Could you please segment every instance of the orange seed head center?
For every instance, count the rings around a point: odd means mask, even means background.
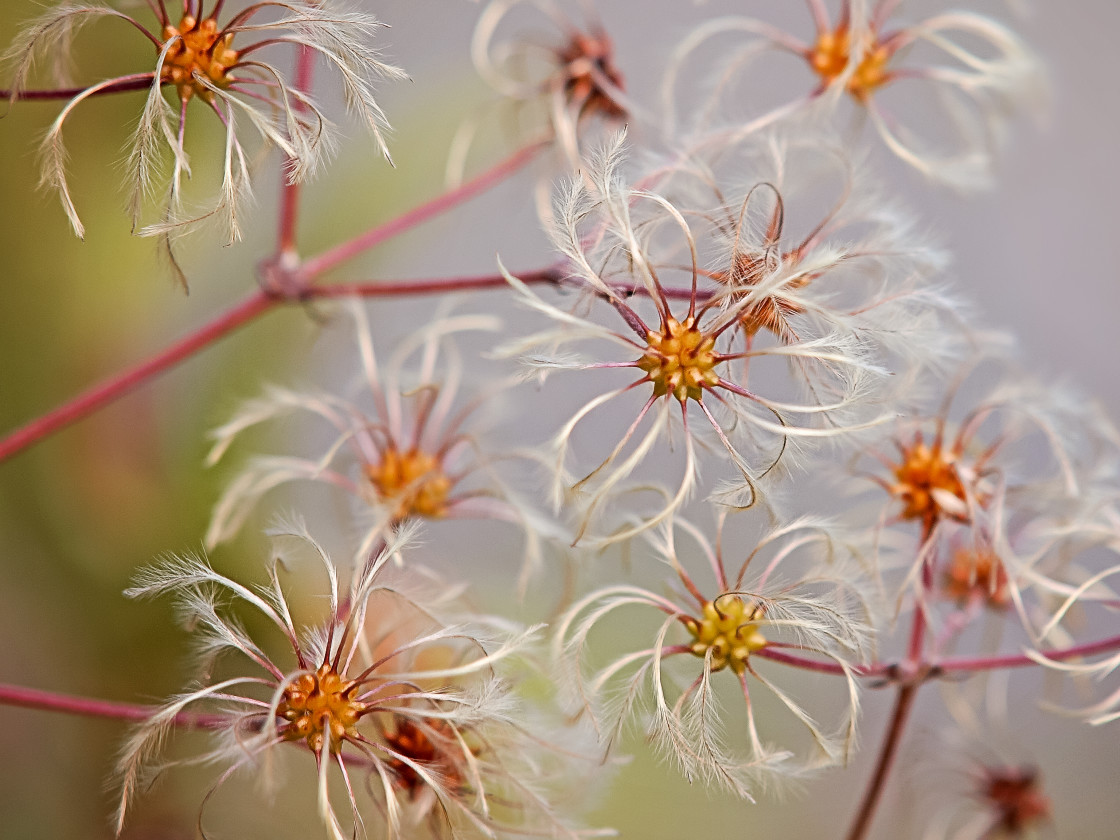
[[[394,519],[400,520],[410,516],[439,518],[446,514],[452,481],[443,471],[441,463],[437,457],[417,448],[402,451],[394,447],[388,447],[383,451],[380,463],[366,466],[366,473],[381,501],[395,503]]]
[[[706,336],[696,325],[696,318],[690,315],[683,323],[671,318],[667,319],[659,332],[650,331],[647,336],[648,348],[637,364],[653,384],[655,396],[671,394],[682,403],[689,399],[701,400],[704,388],[714,387],[719,381],[719,376],[713,369],[720,360],[714,350],[715,336]]]
[[[332,752],[339,752],[343,739],[356,736],[356,724],[368,708],[366,704],[351,698],[358,683],[344,680],[329,664],[324,664],[313,674],[304,674],[296,678],[285,688],[276,714],[289,723],[280,730],[281,738],[289,741],[304,740],[316,754],[322,751],[325,740],[329,738],[328,749]]]
[[[845,72],[851,60],[852,38],[847,26],[840,26],[835,31],[821,33],[808,58],[811,67],[821,78],[826,85],[830,85]],[[872,36],[857,65],[846,82],[847,91],[857,100],[864,101],[878,88],[889,80],[888,66],[893,52]]]
[[[196,94],[209,103],[214,99],[214,92],[200,81],[199,76],[222,90],[228,87],[235,81],[227,72],[238,62],[238,53],[231,48],[233,33],[221,35],[215,18],[207,18],[198,22],[193,16],[187,15],[180,20],[178,27],[166,25],[162,32],[165,45],[172,38],[177,39],[167,52],[161,72],[161,81],[176,85],[182,101],[186,102]]]

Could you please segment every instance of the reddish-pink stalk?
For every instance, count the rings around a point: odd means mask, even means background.
[[[862,840],[870,827],[880,796],[892,766],[902,734],[917,692],[918,684],[910,683],[900,686],[884,742],[881,748],[873,775],[856,817],[847,836],[847,840]]]
[[[299,272],[306,283],[311,283],[324,273],[385,241],[466,201],[486,191],[528,164],[547,143],[538,142],[523,147],[509,157],[462,185],[391,220],[304,262]]]
[[[364,297],[379,297],[436,294],[504,288],[509,285],[503,275],[483,275],[477,276],[395,281],[374,281],[365,283],[339,284],[310,288],[307,293],[310,298]],[[564,276],[560,268],[554,267],[515,275],[524,284],[547,284],[560,285]]]
[[[82,716],[97,717],[129,721],[141,721],[150,719],[159,709],[149,706],[87,698],[0,683],[0,704],[44,711],[53,711]],[[219,728],[228,725],[228,718],[218,715],[182,712],[174,717],[174,725],[186,728]]]
[[[278,241],[277,245],[279,258],[283,260],[296,254],[296,230],[298,219],[300,192],[300,185],[285,178],[281,193],[279,218]],[[294,89],[301,94],[309,93],[312,85],[314,64],[314,51],[304,44],[299,49],[295,74]],[[298,99],[294,107],[298,111],[305,111],[306,107]],[[288,163],[293,163],[289,158]]]
[[[918,555],[923,558],[920,573],[921,589],[917,596],[907,649],[906,666],[912,679],[899,685],[894,708],[872,777],[864,794],[846,840],[862,840],[869,829],[886,784],[915,697],[920,684],[919,675],[925,672],[923,651],[927,618],[925,605],[933,587],[933,555],[927,555],[927,549],[932,545],[935,523],[927,522],[923,525]]]
[[[89,389],[73,399],[30,422],[0,440],[0,462],[69,425],[92,414],[169,369],[275,306],[280,300],[258,291],[233,308],[157,355]]]
[[[290,297],[278,296],[259,291],[161,353],[116,375],[0,439],[0,463],[50,435],[100,410],[134,389],[189,358],[214,342],[281,304],[315,299],[351,296],[381,297],[436,294],[449,292],[503,288],[508,284],[501,275],[477,276],[345,284],[297,289]],[[558,266],[519,274],[519,279],[528,284],[561,284],[565,274]],[[688,290],[666,289],[666,296],[687,296]]]
[[[21,90],[16,92],[13,100],[13,90],[0,90],[0,100],[7,99],[15,101],[27,100],[32,101],[71,99],[86,91],[89,86],[72,88]],[[123,79],[117,84],[104,87],[90,94],[90,98],[109,94],[148,89],[152,85],[153,73],[141,74],[144,78],[130,76]]]
[[[835,662],[827,662],[814,660],[790,654],[782,650],[776,649],[779,645],[771,645],[756,651],[754,655],[794,667],[816,672],[834,675],[843,675],[849,672],[859,677],[882,677],[887,675],[892,666],[886,664],[876,663],[864,666],[852,666],[846,669]]]
[[[1024,667],[1040,664],[1037,659],[1024,655],[1010,655],[1006,656],[971,658],[958,658],[945,660],[935,663],[938,672],[947,675],[961,673]],[[1039,651],[1045,658],[1054,661],[1062,661],[1120,650],[1120,635],[1104,639],[1060,649]]]

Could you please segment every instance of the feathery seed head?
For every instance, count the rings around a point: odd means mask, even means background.
[[[990,547],[975,548],[963,547],[956,550],[943,574],[942,591],[949,598],[962,605],[974,600],[979,600],[993,610],[1004,610],[1010,605],[1011,597],[1008,577],[1003,564],[995,550]]]
[[[995,820],[987,836],[1000,832],[1012,837],[1024,837],[1027,831],[1050,819],[1051,805],[1049,798],[1042,792],[1039,774],[1034,767],[989,767],[983,769],[977,796],[983,806],[993,813]]]
[[[967,495],[958,470],[960,453],[944,446],[939,439],[928,445],[918,432],[910,445],[897,443],[900,454],[899,462],[893,466],[894,482],[892,491],[904,505],[900,517],[908,520],[917,519],[931,526],[944,516],[965,522],[968,516]]]
[[[626,111],[603,83],[608,82],[610,87],[619,90],[624,88],[623,76],[614,63],[612,40],[600,29],[593,32],[584,32],[573,30],[567,43],[556,51],[557,62],[561,69],[563,81],[563,87],[568,103],[574,107],[580,115],[597,113],[609,118],[621,118],[626,116]]]

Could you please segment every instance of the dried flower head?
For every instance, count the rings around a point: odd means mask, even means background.
[[[437,318],[398,343],[386,364],[378,361],[366,310],[356,301],[346,309],[353,321],[361,370],[359,394],[352,398],[321,392],[300,392],[272,386],[264,397],[249,401],[235,417],[214,431],[209,463],[216,463],[238,436],[251,427],[296,413],[306,413],[325,421],[334,434],[319,456],[258,456],[232,481],[216,506],[205,543],[212,546],[235,535],[262,497],[280,485],[299,480],[322,482],[343,489],[370,510],[366,547],[408,519],[438,520],[479,517],[517,523],[524,528],[530,544],[526,562],[536,558],[536,529],[545,525],[503,488],[490,468],[493,464],[469,429],[476,408],[511,384],[503,380],[493,382],[464,402],[458,397],[464,371],[452,339],[471,331],[495,331],[500,324],[494,317],[466,315]]]
[[[708,121],[740,93],[735,84],[759,75],[753,61],[766,53],[788,53],[802,60],[815,84],[807,92],[730,130],[734,133],[749,133],[814,104],[830,109],[847,99],[869,117],[884,144],[899,158],[931,178],[964,190],[986,186],[993,156],[1011,117],[1041,99],[1044,89],[1038,61],[1017,35],[1000,23],[980,15],[961,11],[946,12],[917,22],[892,23],[902,4],[899,0],[842,0],[834,19],[824,0],[806,0],[816,31],[809,41],[757,19],[737,16],[717,19],[701,26],[680,44],[671,61],[664,92],[670,111],[677,103],[677,80],[685,63],[696,55],[711,54],[708,41],[728,33],[748,38],[746,46],[719,53],[729,56],[719,71],[702,119]],[[948,137],[930,137],[930,125],[952,134]],[[915,113],[915,103],[926,113]]]
[[[701,272],[726,306],[743,304],[739,325],[748,348],[766,339],[790,346],[838,333],[854,336],[867,354],[899,380],[911,381],[923,368],[939,368],[956,355],[963,305],[942,290],[933,277],[945,260],[916,233],[914,224],[878,184],[865,167],[854,164],[835,138],[810,121],[791,122],[786,128],[732,140],[718,134],[697,136],[690,150],[667,164],[644,187],[674,197],[674,204],[690,219],[700,256]]]
[[[1039,830],[1048,827],[1052,818],[1051,800],[1044,792],[1038,768],[1027,765],[999,764],[980,764],[969,773],[968,788],[951,797],[955,801],[943,803],[926,826],[921,840],[1009,840],[1039,836]]]
[[[374,82],[380,78],[403,78],[403,72],[381,61],[370,41],[381,25],[368,14],[340,10],[331,2],[260,0],[221,20],[226,0],[217,0],[207,13],[203,0],[184,0],[182,17],[174,17],[163,0],[150,2],[157,26],[152,29],[131,16],[105,6],[63,4],[44,13],[18,36],[4,59],[16,66],[10,92],[14,101],[24,95],[33,66],[42,59],[50,63],[58,85],[64,85],[71,40],[78,26],[103,16],[121,19],[154,45],[156,56],[154,68],[93,83],[76,90],[48,131],[42,147],[42,184],[59,192],[69,220],[79,237],[85,232],[68,188],[62,132],[70,113],[87,98],[147,88],[148,96],[130,144],[128,167],[131,183],[130,211],[134,227],[139,227],[144,201],[158,181],[164,147],[171,152],[173,163],[164,218],[139,230],[141,234],[167,237],[206,218],[218,218],[225,224],[230,242],[239,237],[239,205],[250,194],[249,159],[241,134],[243,121],[266,143],[277,147],[287,158],[288,180],[293,183],[306,180],[331,151],[336,131],[313,97],[272,62],[271,56],[285,49],[305,62],[317,54],[338,73],[348,105],[374,137],[379,149],[388,157],[384,139],[385,118],[374,97]],[[185,142],[188,115],[192,107],[203,107],[215,114],[227,133],[218,201],[199,215],[183,208],[182,177],[191,173]],[[174,106],[167,101],[165,89],[174,90]]]
[[[885,569],[896,552],[905,573],[897,599],[900,606],[910,592],[930,622],[938,613],[937,599],[947,613],[933,650],[950,648],[966,626],[983,614],[1002,627],[1007,618],[1017,618],[1020,626],[1014,649],[1044,656],[1049,649],[1067,647],[1075,638],[1064,628],[1076,605],[1102,604],[1116,598],[1107,583],[1115,569],[1116,522],[1110,521],[1112,507],[1108,488],[1116,485],[1116,433],[1086,400],[1055,387],[1043,388],[1022,374],[992,360],[963,368],[936,413],[919,410],[896,427],[893,453],[872,449],[878,468],[867,476],[889,495],[879,498],[878,528],[873,529]],[[992,637],[995,643],[1005,635],[1002,630]]]
[[[476,617],[470,623],[444,624],[432,617],[432,606],[407,597],[408,580],[385,580],[385,563],[404,547],[408,533],[357,565],[350,587],[341,590],[332,561],[301,526],[275,532],[277,536],[318,558],[329,581],[329,613],[324,621],[300,628],[279,579],[284,566],[272,565],[268,585],[251,589],[214,571],[204,560],[177,556],[138,573],[130,597],[172,594],[185,621],[194,629],[207,675],[220,666],[234,675],[179,694],[139,726],[123,749],[119,764],[122,791],[117,830],[144,778],[157,766],[154,760],[176,720],[190,714],[213,733],[214,746],[189,761],[216,764],[224,768],[207,799],[239,770],[265,771],[273,751],[294,749],[314,760],[317,777],[305,782],[317,792],[319,813],[327,835],[336,840],[351,836],[333,806],[329,788],[340,776],[351,806],[354,833],[368,820],[367,799],[391,836],[417,836],[426,824],[434,837],[469,831],[492,837],[528,834],[573,837],[577,834],[550,804],[546,794],[571,768],[574,752],[563,753],[535,734],[532,716],[496,669],[501,661],[524,648],[537,629],[518,630],[502,620]],[[276,656],[270,643],[255,640],[233,615],[227,600],[250,608],[277,630],[288,653]],[[365,775],[366,784],[355,784],[354,774]],[[293,559],[289,544],[279,556]]]
[[[639,524],[611,534],[610,540],[622,540],[664,519],[685,501],[695,484],[698,465],[689,412],[698,410],[736,470],[735,483],[722,498],[743,508],[755,504],[757,483],[786,453],[787,440],[830,437],[877,420],[865,402],[870,380],[882,372],[866,358],[856,336],[837,333],[774,345],[734,347],[743,318],[758,302],[758,296],[725,290],[701,291],[701,270],[693,231],[683,212],[661,194],[624,186],[618,172],[623,159],[621,134],[590,167],[585,179],[574,180],[558,202],[559,225],[551,233],[591,306],[607,302],[622,320],[630,334],[617,333],[588,318],[551,305],[510,276],[526,305],[558,322],[558,327],[506,345],[503,352],[519,356],[542,374],[554,369],[631,369],[639,378],[588,401],[558,432],[553,443],[557,458],[555,501],[559,505],[566,489],[590,491],[576,539],[584,535],[597,511],[653,451],[679,409],[684,432],[684,468],[677,488],[665,494],[666,504]],[[573,430],[591,413],[612,400],[641,388],[646,398],[619,442],[595,468],[573,484],[565,466]],[[814,368],[824,379],[800,402],[799,382],[774,386],[779,395],[771,397],[747,386],[747,374],[774,359],[798,371]],[[597,339],[623,349],[624,358],[590,362],[556,353],[561,346]],[[684,278],[687,285],[673,289],[665,281],[673,275]],[[650,429],[638,440],[638,433],[647,417],[653,417]],[[647,302],[656,321],[641,312]],[[686,254],[682,263],[674,249]]]
[[[726,533],[711,543],[700,529],[682,520],[665,522],[653,540],[656,555],[672,571],[678,592],[669,597],[632,585],[607,586],[582,598],[562,617],[556,632],[556,654],[569,664],[580,699],[593,717],[606,744],[613,745],[627,720],[644,704],[652,705],[649,733],[661,750],[690,780],[696,778],[751,800],[755,787],[801,775],[813,767],[845,761],[854,742],[858,696],[852,668],[868,654],[868,632],[843,545],[835,542],[826,523],[805,519],[771,530],[748,549],[730,547]],[[831,716],[840,721],[834,731],[822,727],[799,702],[766,675],[778,663],[834,673],[846,687],[847,696]],[[799,756],[794,735],[787,747],[764,742],[755,718],[756,694],[762,687],[774,695],[808,736],[809,747]],[[628,628],[638,627],[643,612],[650,620],[643,650],[619,652],[617,634],[608,618],[624,607],[631,615]],[[715,675],[727,671],[743,704],[739,721],[727,720]],[[614,661],[590,675],[584,673],[582,660],[588,655],[593,635],[599,648],[612,646]],[[695,559],[713,575],[714,588],[706,590],[691,570]],[[724,560],[729,551],[743,557],[737,568]],[[687,545],[678,546],[677,529]],[[679,685],[674,674],[686,675]]]
[[[613,43],[588,4],[584,4],[585,17],[592,23],[585,29],[579,27],[566,13],[564,5],[550,0],[491,0],[481,15],[472,40],[472,57],[478,73],[502,95],[520,103],[543,102],[551,128],[571,164],[580,161],[578,135],[581,122],[596,117],[616,123],[628,116],[630,106],[625,94],[623,77],[615,62]],[[496,36],[506,20],[520,8],[530,8],[547,18],[551,28],[560,31],[559,41],[552,36],[519,37],[508,42],[498,41]]]

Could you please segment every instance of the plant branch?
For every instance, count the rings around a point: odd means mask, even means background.
[[[277,247],[279,259],[283,259],[296,255],[296,228],[298,220],[300,185],[284,177],[280,200],[279,226]],[[312,83],[314,64],[314,53],[310,47],[304,45],[299,48],[297,60],[294,87],[297,92],[304,94],[309,93]],[[295,109],[300,112],[306,111],[306,107],[297,99]],[[288,165],[293,162],[288,158]]]
[[[949,675],[955,673],[973,672],[1040,665],[1038,659],[1025,655],[1010,655],[1006,656],[972,658],[958,658],[939,661],[935,666],[940,674]],[[1060,649],[1037,651],[1048,660],[1061,661],[1120,650],[1120,635]]]
[[[869,828],[896,754],[907,719],[917,692],[918,684],[911,683],[899,687],[894,708],[883,745],[880,751],[872,778],[863,798],[857,815],[847,836],[847,840],[863,840]]]
[[[67,426],[92,414],[181,362],[275,306],[280,300],[258,291],[242,302],[157,355],[91,388],[64,404],[28,423],[0,440],[0,462]]]
[[[44,711],[52,711],[82,716],[131,721],[141,721],[149,719],[158,711],[157,707],[96,699],[64,694],[0,683],[0,705],[13,706]],[[175,725],[185,728],[220,728],[228,724],[228,718],[219,715],[182,712],[174,718]]]
[[[35,100],[50,100],[71,99],[88,90],[89,86],[71,88],[22,90],[18,91],[0,89],[0,99],[7,99],[12,101]],[[137,90],[146,90],[152,85],[153,73],[146,73],[128,77],[115,84],[107,85],[90,94],[91,97]]]
[[[449,191],[351,240],[309,259],[303,263],[300,272],[306,283],[311,283],[324,273],[383,242],[484,192],[528,164],[546,144],[542,142],[536,142],[522,148],[496,165],[455,189]]]

